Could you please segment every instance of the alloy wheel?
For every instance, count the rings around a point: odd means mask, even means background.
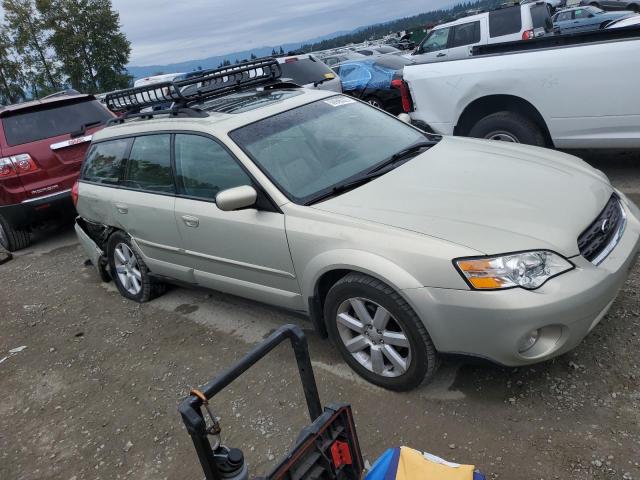
[[[130,247],[124,243],[120,243],[115,247],[114,254],[114,262],[117,276],[122,287],[129,293],[133,295],[138,295],[142,289],[142,276],[137,259]]]
[[[520,143],[517,137],[511,133],[504,131],[496,131],[488,134],[484,137],[487,139],[515,143]]]
[[[370,99],[366,102],[373,106],[377,108],[382,108],[382,106],[378,100],[374,99]]]
[[[339,305],[336,319],[339,336],[345,347],[358,362],[368,370],[378,375],[389,377],[397,377],[404,374],[408,370],[411,363],[411,349],[409,341],[399,322],[393,317],[389,311],[377,303],[365,298],[349,298]]]

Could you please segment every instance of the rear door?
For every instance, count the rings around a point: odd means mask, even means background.
[[[54,102],[44,103],[33,107],[6,112],[0,117],[5,135],[5,143],[2,147],[3,156],[30,155],[32,167],[18,174],[26,192],[26,200],[70,190],[79,173],[81,165],[94,132],[103,127],[104,123],[114,116],[93,97],[77,97]]]
[[[480,20],[475,20],[477,21],[455,25],[450,36],[448,54],[448,59],[451,60],[463,59],[469,57],[471,53],[471,48],[475,45],[481,44],[481,25]]]
[[[136,242],[149,261],[151,270],[157,273],[188,281],[188,271],[179,267],[182,257],[179,253],[180,239],[174,216],[175,194],[174,176],[171,166],[171,133],[159,133],[135,137],[126,161],[120,188],[113,196],[111,204],[115,225],[128,233]]]

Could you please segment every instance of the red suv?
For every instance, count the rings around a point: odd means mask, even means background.
[[[71,199],[71,189],[79,173],[81,165],[93,134],[115,116],[91,95],[60,93],[41,100],[0,107],[0,244],[10,252],[27,247],[30,242],[30,230],[33,225],[55,216],[72,214],[74,209]]]

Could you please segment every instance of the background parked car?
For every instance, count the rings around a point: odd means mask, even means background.
[[[552,15],[556,11],[566,6],[566,0],[544,0]],[[540,0],[521,0],[520,4],[523,5],[533,3]]]
[[[383,54],[387,54],[398,55],[402,53],[402,50],[389,45],[372,45],[367,47],[355,50],[356,52],[366,56],[373,56]]]
[[[115,116],[90,95],[64,93],[40,100],[0,107],[0,244],[10,252],[27,247],[30,242],[30,228],[41,221],[62,215],[73,215],[74,209],[71,200],[71,189],[80,171],[80,167],[93,133],[101,129],[105,123]]]
[[[540,1],[535,3],[506,7],[468,17],[461,18],[452,22],[439,25],[432,30],[409,57],[417,63],[429,63],[439,61],[461,59],[470,56],[472,46],[530,39],[548,34],[553,31],[553,25],[549,11],[545,3]]]
[[[343,62],[350,60],[357,60],[366,58],[365,55],[349,50],[346,49],[342,50],[336,51],[324,54],[318,57],[326,64],[331,67]]]
[[[607,10],[629,10],[633,11],[637,13],[640,12],[640,0],[582,0],[580,5],[589,5],[601,8]]]
[[[553,20],[555,26],[558,31],[563,34],[590,31],[596,30],[604,28],[613,21],[633,16],[635,12],[627,11],[606,12],[599,8],[590,6],[567,9],[559,12],[554,15]]]
[[[412,40],[410,35],[407,34],[401,37],[392,37],[388,39],[386,43],[397,48],[401,50],[405,50],[409,51],[414,49],[416,45],[414,41]]]
[[[363,60],[353,60],[342,63],[334,67],[334,71],[341,77],[343,92],[366,101],[373,106],[384,109],[394,114],[402,113],[402,102],[400,91],[392,86],[392,80],[401,79],[404,66],[414,64],[411,60],[401,57],[389,55],[383,55],[375,58],[367,57]]]
[[[296,84],[309,88],[315,88],[334,91],[340,93],[342,92],[341,82],[339,77],[323,62],[315,56],[310,54],[303,54],[299,55],[287,56],[277,58],[279,64],[282,71],[282,78],[289,78]]]

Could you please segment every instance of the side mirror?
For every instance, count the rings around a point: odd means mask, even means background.
[[[256,203],[257,197],[257,191],[253,187],[246,185],[220,191],[216,196],[216,204],[219,209],[223,211],[232,211],[250,207]]]

